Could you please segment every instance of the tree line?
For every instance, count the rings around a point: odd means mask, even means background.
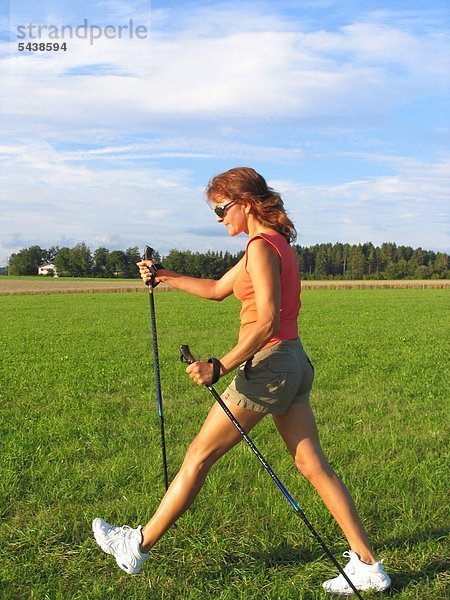
[[[64,247],[60,248],[55,246],[48,249],[43,249],[37,245],[26,248],[10,256],[8,270],[9,275],[38,275],[38,267],[48,264],[54,264],[57,275],[66,277],[133,278],[138,277],[136,264],[140,259],[141,255],[137,247],[128,248],[126,251],[118,250],[111,251],[105,247],[99,247],[93,253],[84,242],[76,245],[72,248]],[[49,275],[56,274],[50,270]]]
[[[441,279],[450,278],[448,254],[406,246],[398,246],[394,243],[386,243],[376,246],[371,243],[357,244],[325,243],[311,246],[293,246],[304,279]],[[71,247],[43,249],[39,246],[31,246],[11,255],[9,262],[9,275],[37,275],[39,267],[47,263],[54,264],[58,275],[70,277],[139,278],[136,263],[142,257],[137,246],[124,250],[109,250],[105,247],[101,247],[92,252],[84,242]],[[242,251],[235,254],[220,251],[196,252],[172,249],[164,258],[156,251],[154,255],[155,260],[162,260],[167,269],[194,276],[218,279],[244,256]]]
[[[448,254],[406,246],[398,246],[394,243],[384,243],[379,246],[369,243],[355,245],[336,243],[326,243],[308,247],[294,246],[298,257],[298,261],[304,278],[317,279],[442,279],[450,278]]]

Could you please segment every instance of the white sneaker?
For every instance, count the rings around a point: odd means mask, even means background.
[[[345,572],[355,587],[359,591],[366,591],[370,590],[377,591],[385,591],[390,587],[391,581],[380,561],[372,565],[363,563],[355,552],[347,551],[342,554],[350,559],[344,569]],[[341,573],[336,578],[330,579],[323,583],[323,587],[327,592],[344,595],[352,595],[354,592],[349,585]]]
[[[121,527],[108,524],[102,518],[95,518],[92,523],[92,528],[95,539],[104,552],[114,556],[119,567],[129,574],[138,574],[144,562],[149,558],[149,554],[144,552],[139,548],[142,540],[141,525],[137,529],[133,529],[125,525]]]

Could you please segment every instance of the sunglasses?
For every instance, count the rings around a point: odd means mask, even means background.
[[[230,206],[236,202],[236,200],[234,200],[222,205],[216,206],[214,209],[215,214],[220,218],[224,218],[225,215],[227,210]]]

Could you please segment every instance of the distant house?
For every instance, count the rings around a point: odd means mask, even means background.
[[[38,267],[38,275],[43,275],[45,276],[53,274],[54,277],[58,277],[58,275],[56,267],[53,263],[49,263]]]

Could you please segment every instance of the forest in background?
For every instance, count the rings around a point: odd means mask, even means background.
[[[328,279],[445,279],[450,278],[448,254],[407,246],[398,246],[394,243],[384,243],[379,246],[369,243],[359,244],[323,243],[310,246],[293,245],[303,279],[323,280]],[[68,277],[139,278],[136,263],[142,258],[138,247],[132,247],[125,250],[110,250],[105,247],[98,248],[93,251],[84,243],[80,243],[71,248],[54,246],[48,249],[44,249],[37,245],[22,249],[10,257],[8,267],[4,274],[20,276],[38,274],[38,268],[45,264],[54,264],[56,273],[51,270],[47,274]],[[197,252],[173,249],[164,257],[157,252],[153,253],[155,260],[162,261],[166,269],[198,277],[218,279],[244,256],[242,251],[235,254],[225,251]]]

